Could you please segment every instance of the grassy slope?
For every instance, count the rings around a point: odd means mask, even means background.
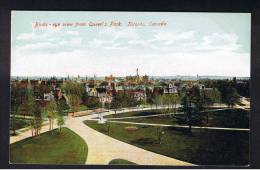
[[[123,128],[130,125],[124,124],[120,124],[110,123],[110,136],[117,139],[148,150],[168,156],[178,159],[196,164],[203,165],[244,165],[248,164],[249,160],[249,136],[248,132],[229,131],[209,130],[197,130],[193,129],[192,135],[182,129],[164,128],[165,134],[162,141],[162,145],[158,143],[156,133],[156,127],[146,126],[136,126],[140,128],[136,131],[127,131]],[[107,135],[106,129],[103,124],[98,124],[92,121],[85,121],[86,124],[92,128],[97,130]]]
[[[87,145],[84,140],[72,131],[67,128],[62,128],[61,134],[57,132],[59,131],[55,129],[53,135],[49,132],[44,133],[40,136],[32,138],[28,138],[10,145],[10,161],[13,163],[30,163],[53,164],[85,164],[86,159],[88,150]]]

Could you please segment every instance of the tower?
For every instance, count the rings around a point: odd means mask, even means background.
[[[136,72],[136,76],[138,77],[139,76],[138,69],[137,67]]]

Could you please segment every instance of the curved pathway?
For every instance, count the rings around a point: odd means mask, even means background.
[[[172,165],[179,166],[192,166],[193,164],[175,159],[162,155],[151,152],[117,140],[101,133],[87,126],[82,122],[87,119],[93,116],[86,116],[82,117],[74,118],[69,118],[66,126],[75,132],[79,135],[85,140],[88,145],[88,156],[85,164],[108,164],[111,160],[116,159],[125,159],[132,162],[136,163],[140,165]]]
[[[85,120],[92,119],[98,116],[96,114],[89,115],[80,117],[68,117],[65,124],[65,127],[68,127],[84,139],[88,146],[88,154],[86,164],[107,165],[111,160],[116,159],[124,159],[135,163],[141,165],[161,165],[182,166],[196,166],[196,165],[186,162],[172,158],[162,155],[148,151],[134,146],[115,139],[99,132],[89,127],[82,122]],[[13,143],[29,137],[31,136],[31,131],[29,130],[19,134],[16,136],[10,136],[10,143]],[[125,109],[117,113],[122,113],[132,111],[147,110],[152,108],[146,108],[144,109],[130,109]],[[42,127],[41,133],[48,131],[48,124]],[[114,111],[110,111],[108,112],[102,113],[102,115],[114,114]],[[56,125],[53,127],[55,128],[58,126]]]

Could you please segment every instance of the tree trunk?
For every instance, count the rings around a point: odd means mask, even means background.
[[[49,130],[51,130],[51,119],[49,117]]]
[[[52,129],[51,133],[53,136],[53,121],[52,119],[51,125]]]

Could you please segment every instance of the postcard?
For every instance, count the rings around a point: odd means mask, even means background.
[[[164,12],[49,11],[20,11],[16,10],[11,12],[11,74],[10,145],[10,164],[99,165],[127,165],[198,166],[202,165],[227,166],[250,166],[249,134],[250,108],[250,57],[251,13]]]

